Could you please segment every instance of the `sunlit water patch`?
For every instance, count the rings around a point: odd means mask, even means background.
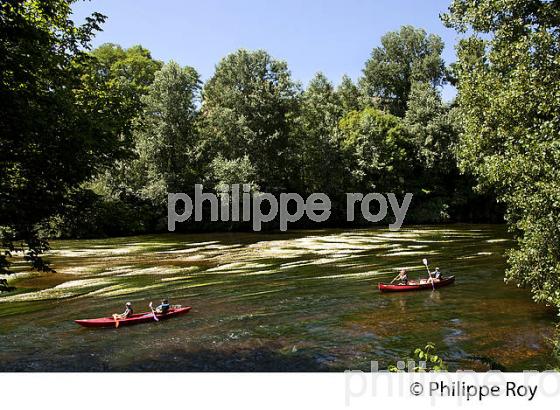
[[[191,370],[326,371],[350,369],[368,370],[373,359],[383,367],[405,357],[415,348],[433,341],[453,369],[466,368],[544,369],[553,366],[548,341],[554,322],[553,313],[532,302],[527,292],[502,283],[505,268],[504,251],[513,244],[502,226],[453,225],[441,227],[413,227],[394,232],[386,230],[322,230],[268,234],[264,233],[170,234],[96,240],[54,241],[50,259],[57,271],[56,275],[31,272],[21,263],[16,264],[17,275],[9,280],[18,291],[0,296],[0,370]],[[132,301],[136,311],[148,310],[147,303],[163,297],[171,298],[171,302],[194,306],[189,315],[164,322],[106,330],[84,329],[75,325],[73,319],[106,316],[123,310],[125,301]],[[434,291],[393,294],[379,294],[376,283],[391,281],[401,267],[408,269],[410,279],[427,276],[421,258],[428,258],[432,268],[438,265],[444,273],[457,275],[457,284]]]

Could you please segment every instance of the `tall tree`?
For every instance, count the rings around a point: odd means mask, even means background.
[[[363,99],[359,89],[354,83],[348,75],[343,75],[340,85],[337,87],[336,92],[340,103],[345,113],[363,108],[362,105]]]
[[[415,148],[417,161],[429,169],[437,168],[438,172],[449,173],[451,169],[456,169],[455,152],[458,136],[458,131],[450,108],[442,101],[440,93],[431,84],[418,82],[412,84],[407,104],[407,110],[405,114],[403,123]]]
[[[373,49],[370,58],[366,63],[360,85],[363,93],[370,100],[370,104],[389,109],[394,115],[403,116],[406,110],[406,104],[413,82],[427,82],[435,87],[440,85],[444,82],[445,68],[441,54],[445,45],[439,36],[427,33],[422,29],[418,29],[411,26],[404,26],[398,31],[386,33],[381,39],[381,46]]]
[[[85,85],[82,76],[92,61],[86,54],[92,37],[105,17],[95,12],[81,27],[71,21],[71,1],[57,0],[40,1],[32,0],[7,0],[0,3],[0,95],[0,187],[0,225],[3,229],[4,249],[13,249],[15,239],[23,240],[28,244],[27,258],[38,268],[46,268],[38,256],[47,244],[37,239],[36,224],[59,211],[68,192],[123,154],[123,143],[129,131],[115,119],[115,109],[120,106],[119,99],[113,101],[95,93]],[[4,255],[0,259],[0,268],[6,268],[7,260]],[[114,129],[117,123],[121,129]]]
[[[258,173],[256,182],[260,187],[269,192],[284,189],[290,186],[295,169],[289,165],[296,163],[292,161],[293,145],[290,136],[297,100],[298,87],[292,80],[285,62],[274,59],[264,51],[248,51],[242,49],[222,59],[216,67],[215,75],[204,85],[202,111],[206,137],[215,152],[219,152],[225,160],[233,160],[247,156]]]
[[[343,113],[343,108],[334,87],[323,74],[319,72],[310,82],[308,87],[302,95],[298,121],[300,128],[298,140],[298,151],[300,155],[303,189],[309,193],[316,192],[331,193],[342,189],[340,185],[342,171],[336,132],[339,121]]]
[[[463,131],[461,138],[459,154],[461,167],[477,176],[481,185],[496,187],[500,200],[506,205],[508,221],[517,234],[518,247],[510,251],[507,278],[532,289],[535,300],[560,306],[560,99],[560,9],[558,1],[527,0],[481,1],[454,0],[444,18],[447,25],[455,28],[466,37],[459,44],[456,72],[458,83],[458,100]]]
[[[162,66],[162,62],[152,58],[150,51],[139,45],[124,49],[118,45],[110,43],[106,43],[91,51],[90,54],[93,58],[90,71],[84,76],[84,80],[90,82],[90,87],[100,89],[109,88],[113,94],[117,94],[126,104],[124,108],[119,114],[129,120],[138,117],[143,107],[142,98],[147,92],[154,79],[155,74]]]
[[[349,189],[353,189],[357,192],[373,190],[398,193],[402,192],[411,169],[411,145],[407,140],[402,124],[402,120],[392,115],[371,107],[367,107],[360,111],[353,111],[342,118],[339,125],[340,129],[341,146],[345,159],[347,174],[351,176],[351,180],[344,185]]]
[[[456,155],[459,132],[456,109],[443,102],[439,91],[430,84],[416,82],[412,86],[403,123],[407,136],[413,147],[414,157],[414,174],[408,179],[410,192],[414,192],[415,198],[410,217],[414,222],[425,223],[445,222],[451,220],[476,220],[487,212],[494,202],[487,195],[475,193],[473,189],[475,183],[471,175],[461,175],[457,166]]]
[[[120,105],[112,110],[114,120],[126,125],[130,130],[133,123],[138,121],[145,107],[144,97],[148,92],[157,72],[162,66],[162,62],[153,59],[150,52],[142,46],[138,45],[125,49],[118,45],[107,42],[88,53],[91,57],[89,67],[82,77],[88,89],[95,93],[94,98],[101,98],[111,101],[118,101]],[[134,134],[129,146],[127,158],[115,162],[112,167],[96,177],[91,183],[86,184],[85,189],[90,189],[99,195],[108,199],[116,200],[126,192],[130,192],[131,188],[146,182],[139,177],[143,174],[136,168],[140,163],[134,160],[138,143]]]
[[[143,195],[159,203],[166,200],[168,192],[186,192],[193,189],[194,184],[201,180],[198,131],[196,126],[198,101],[200,96],[200,79],[195,69],[191,67],[182,67],[174,62],[168,62],[155,75],[155,79],[142,99],[145,110],[135,132],[140,165],[147,173],[141,178],[143,186],[138,187]]]

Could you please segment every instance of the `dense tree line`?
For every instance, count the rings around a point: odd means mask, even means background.
[[[328,220],[331,225],[346,224],[344,192],[395,192],[398,196],[411,191],[415,196],[406,223],[428,223],[500,220],[492,196],[473,192],[473,179],[459,174],[455,154],[459,133],[453,106],[442,101],[438,87],[447,80],[441,53],[443,46],[440,38],[407,25],[398,31],[386,34],[365,65],[364,76],[355,84],[346,76],[337,87],[319,72],[304,89],[293,79],[286,63],[276,59],[264,51],[239,50],[223,58],[216,66],[214,75],[203,85],[195,68],[155,61],[141,45],[125,50],[114,44],[103,45],[90,53],[96,75],[85,74],[97,89],[117,89],[127,109],[118,114],[131,124],[132,141],[128,155],[85,184],[69,198],[65,211],[49,221],[48,227],[55,236],[78,237],[118,235],[165,230],[167,192],[193,192],[195,183],[202,183],[207,190],[220,191],[232,183],[250,183],[253,190],[273,193],[296,192],[306,196],[314,192],[328,193],[333,203],[333,216]],[[243,223],[216,224],[203,222],[187,224],[183,229],[244,229]],[[278,227],[273,221],[267,229]],[[299,226],[309,225],[304,219]]]
[[[158,61],[142,45],[125,49],[112,43],[90,50],[89,43],[105,17],[95,13],[82,27],[70,22],[70,2],[62,0],[40,1],[3,1],[1,10],[2,52],[10,58],[2,59],[2,109],[0,220],[5,250],[15,250],[22,239],[32,259],[47,246],[38,237],[93,237],[165,231],[167,192],[192,192],[195,183],[203,183],[206,190],[222,191],[231,183],[249,183],[254,191],[271,192],[328,193],[334,205],[329,225],[346,225],[344,192],[393,192],[398,195],[415,194],[405,223],[435,223],[461,221],[499,221],[502,215],[490,191],[474,192],[475,178],[460,173],[456,156],[463,124],[458,119],[458,107],[442,101],[439,87],[454,78],[442,58],[443,42],[439,37],[408,25],[385,35],[364,64],[363,75],[355,83],[345,75],[337,86],[319,72],[305,88],[292,78],[288,65],[263,51],[237,50],[217,63],[214,74],[203,84],[194,67]],[[245,229],[241,222],[225,224],[192,223],[184,225],[184,229]],[[267,229],[277,228],[277,222],[270,222]],[[299,226],[311,225],[304,219]]]

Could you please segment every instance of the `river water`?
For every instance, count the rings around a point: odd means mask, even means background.
[[[57,273],[33,273],[16,263],[17,276],[10,281],[19,290],[0,296],[0,371],[316,371],[369,370],[374,360],[381,369],[409,356],[411,351],[432,341],[451,369],[545,370],[554,366],[549,342],[556,318],[553,311],[532,302],[527,291],[503,283],[505,264],[504,251],[513,244],[502,225],[452,225],[405,228],[395,233],[384,229],[293,231],[271,234],[249,233],[169,234],[95,240],[54,241],[50,260]],[[174,303],[193,306],[191,313],[170,320],[114,329],[88,329],[77,326],[73,319],[99,317],[122,311],[125,301],[132,301],[137,312],[146,310],[149,300],[157,301],[166,296]],[[393,279],[399,268],[408,268],[411,279],[426,275],[421,259],[428,258],[433,269],[437,264],[444,274],[456,274],[456,284],[433,291],[379,294],[376,283]]]

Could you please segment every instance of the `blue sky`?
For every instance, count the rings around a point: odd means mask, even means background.
[[[378,45],[383,34],[408,24],[423,28],[430,33],[438,34],[445,42],[444,60],[449,63],[455,60],[454,47],[457,37],[454,31],[445,28],[439,19],[439,14],[446,11],[451,0],[347,0],[299,1],[293,0],[270,2],[254,0],[219,1],[169,0],[94,0],[76,3],[74,20],[79,23],[94,10],[109,16],[101,32],[95,37],[94,46],[107,42],[117,43],[125,47],[140,44],[150,49],[155,58],[165,61],[174,60],[181,64],[195,67],[205,81],[212,75],[216,63],[223,57],[239,48],[264,49],[277,58],[287,61],[294,79],[306,84],[320,70],[337,85],[344,73],[357,80],[373,47]],[[450,86],[443,90],[444,99],[449,100],[456,93]]]

